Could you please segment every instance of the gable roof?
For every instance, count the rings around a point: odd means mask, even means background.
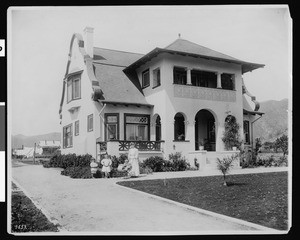
[[[123,69],[133,62],[140,58],[143,54],[139,54],[107,49],[99,48],[94,48],[94,55],[98,55],[93,62],[95,76],[98,81],[102,91],[103,91],[103,97],[100,101],[104,103],[114,103],[133,104],[151,106],[153,105],[147,103],[144,96],[142,91],[137,77],[132,74],[124,74]]]
[[[242,66],[242,73],[248,72],[258,68],[264,67],[263,64],[252,63],[243,61],[213,50],[202,46],[184,39],[179,38],[165,48],[156,48],[141,58],[130,65],[124,70],[134,69],[142,65],[146,62],[151,60],[154,57],[161,53],[167,53],[180,55],[185,56],[189,56],[208,59],[212,60],[221,61],[238,64]]]

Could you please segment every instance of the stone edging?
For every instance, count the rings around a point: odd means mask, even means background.
[[[255,228],[258,230],[250,230],[244,233],[251,234],[251,233],[258,234],[285,234],[289,231],[282,231],[275,229],[256,224],[246,221],[220,214],[206,210],[181,203],[168,199],[158,196],[154,195],[141,191],[128,187],[127,187],[117,184],[119,182],[115,182],[114,184],[119,187],[123,188],[136,193],[143,194],[148,197],[158,200],[177,205],[177,206],[190,210],[219,219],[242,225],[248,227]],[[230,232],[230,234],[240,234],[241,232],[242,231],[238,231],[235,233]]]

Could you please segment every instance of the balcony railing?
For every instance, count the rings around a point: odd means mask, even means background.
[[[139,151],[160,151],[161,149],[161,141],[119,141],[119,151],[128,151],[131,143],[134,143],[136,147]]]
[[[229,90],[214,88],[201,87],[197,86],[185,85],[174,84],[174,97],[185,98],[189,98],[207,100],[216,101],[235,102],[236,100],[236,91],[234,90]]]

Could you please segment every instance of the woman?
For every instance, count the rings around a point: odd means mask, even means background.
[[[128,159],[131,166],[132,166],[130,174],[132,175],[130,176],[138,177],[140,173],[139,168],[139,162],[138,157],[139,153],[137,148],[136,148],[134,143],[132,141],[130,144],[130,148],[128,154]]]

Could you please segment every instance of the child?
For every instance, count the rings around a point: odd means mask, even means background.
[[[95,175],[98,169],[98,164],[96,163],[94,158],[92,158],[91,161],[90,165],[91,169],[92,178],[95,178]]]
[[[106,153],[103,160],[102,158],[101,164],[103,165],[102,170],[102,172],[106,173],[105,174],[105,178],[108,178],[109,176],[109,172],[110,174],[112,162],[110,158]]]

